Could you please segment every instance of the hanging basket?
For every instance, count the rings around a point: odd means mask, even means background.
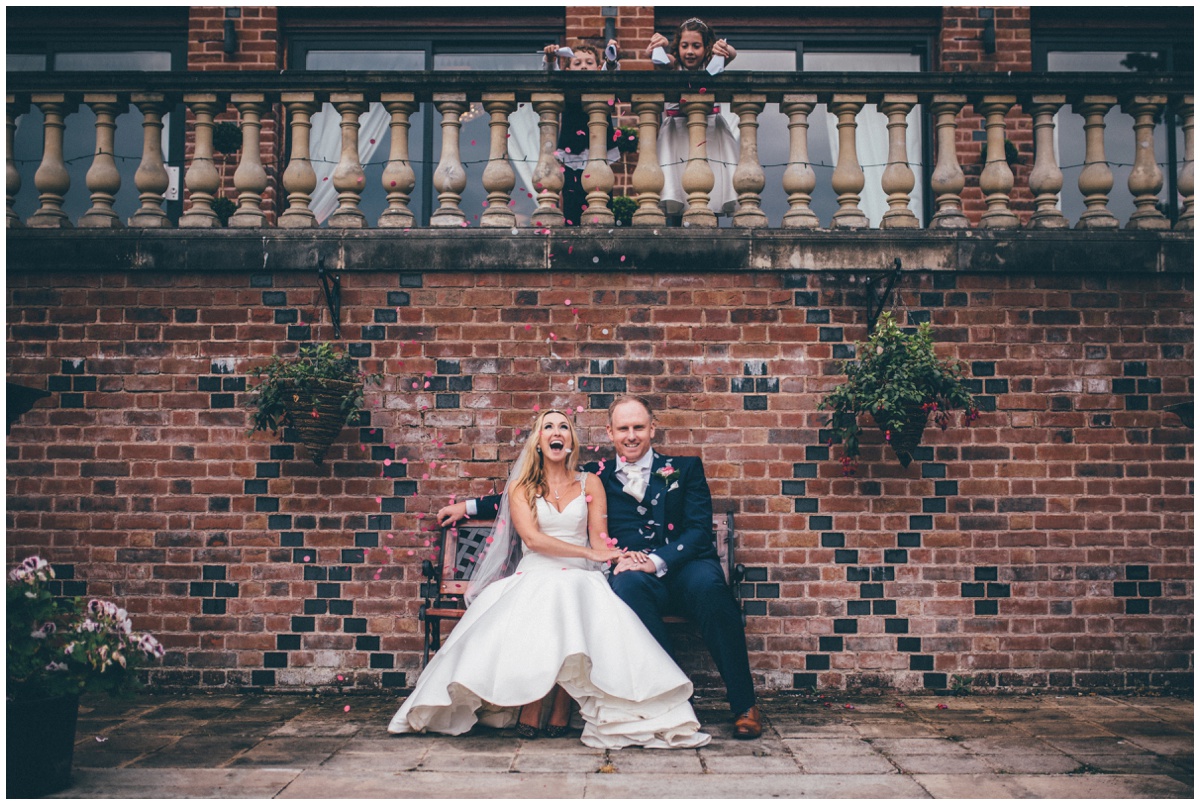
[[[887,427],[876,422],[887,441],[891,446],[902,466],[906,467],[911,463],[913,450],[920,444],[927,422],[928,412],[919,406],[910,406],[907,410],[904,422],[900,429],[891,433],[891,438],[887,440]]]
[[[316,465],[320,465],[329,447],[336,439],[344,427],[346,419],[345,401],[362,386],[354,382],[326,379],[299,385],[290,382],[284,400],[291,424],[298,432],[302,443]]]

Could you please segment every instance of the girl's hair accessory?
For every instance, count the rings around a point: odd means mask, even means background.
[[[686,20],[681,24],[681,27],[685,26],[689,24],[697,24],[707,29],[708,27],[706,23],[698,18],[693,17]]]

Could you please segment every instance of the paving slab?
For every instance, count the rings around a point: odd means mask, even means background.
[[[468,771],[473,773],[482,772],[504,773],[512,769],[517,754],[513,751],[486,753],[478,751],[465,755],[443,748],[431,749],[419,765],[419,771],[463,772]]]
[[[587,777],[587,798],[688,799],[779,798],[806,799],[810,798],[833,799],[927,798],[929,794],[911,779],[898,776],[888,777],[873,775],[768,775],[746,774],[687,776],[668,774],[653,776],[641,775],[600,774]]]
[[[319,767],[321,771],[349,772],[356,771],[369,774],[382,773],[392,773],[417,770],[426,757],[427,749],[419,747],[410,747],[406,750],[387,752],[360,752],[341,750],[321,763]]]
[[[387,775],[365,776],[355,774],[327,773],[306,770],[294,779],[278,796],[282,798],[328,799],[334,797],[342,800],[376,798],[404,799],[441,798],[582,798],[587,774],[489,774],[482,781],[476,775],[450,772],[411,772]]]
[[[112,769],[80,769],[76,768],[71,788],[52,796],[58,798],[112,799],[211,798],[264,799],[276,797],[301,773],[302,769],[172,769],[168,777],[162,770],[144,768]]]
[[[1106,774],[1102,775],[1040,775],[1036,776],[1014,775],[1014,782],[1029,790],[1029,797],[1064,799],[1136,799],[1159,798],[1192,798],[1192,786],[1165,776],[1149,775],[1126,775]]]
[[[214,735],[185,735],[177,741],[153,753],[143,756],[132,765],[141,768],[219,768],[225,766],[238,755],[251,748],[262,739],[258,737],[220,736]]]
[[[713,774],[798,774],[802,769],[796,759],[788,756],[717,755],[701,755],[706,772]]]
[[[956,799],[1003,799],[1026,798],[1033,796],[1019,781],[1016,777],[1000,774],[980,773],[982,774],[916,774],[910,778],[933,798]]]
[[[943,754],[933,755],[908,754],[896,755],[889,754],[889,759],[903,772],[907,774],[986,774],[994,770],[978,758],[964,752],[960,757]]]
[[[610,761],[620,774],[661,773],[665,774],[682,773],[701,774],[703,771],[698,752],[694,750],[658,750],[635,748],[609,751]]]
[[[308,767],[318,765],[324,762],[347,743],[347,738],[310,737],[302,741],[286,738],[266,738],[232,760],[231,766],[271,766]]]
[[[975,754],[976,759],[992,771],[1008,774],[1063,774],[1077,771],[1081,765],[1077,760],[1066,755],[1054,753],[1028,754],[1007,752],[999,754]]]

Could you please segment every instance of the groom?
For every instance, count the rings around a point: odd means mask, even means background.
[[[616,461],[588,465],[585,470],[598,473],[607,493],[609,530],[621,548],[647,555],[646,561],[630,556],[619,560],[610,579],[613,590],[637,614],[657,641],[670,653],[670,645],[662,615],[664,610],[681,612],[697,624],[727,688],[727,697],[735,716],[734,737],[753,740],[761,735],[761,718],[755,701],[741,616],[718,561],[713,537],[711,496],[700,459],[692,457],[666,457],[650,449],[656,426],[650,404],[641,397],[621,396],[610,405],[607,432],[617,453]],[[494,517],[501,497],[488,496],[443,507],[436,516],[443,526],[469,516]]]

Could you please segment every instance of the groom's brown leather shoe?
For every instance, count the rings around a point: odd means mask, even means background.
[[[761,715],[757,706],[753,706],[747,711],[736,718],[734,728],[734,738],[742,740],[756,739],[761,736],[762,728]]]

